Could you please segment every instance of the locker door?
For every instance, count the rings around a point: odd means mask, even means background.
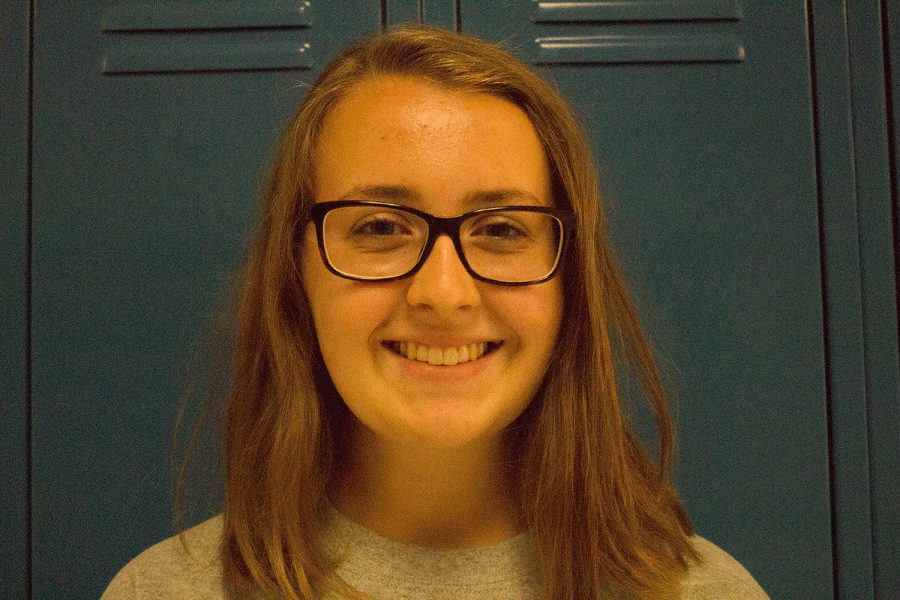
[[[680,441],[679,488],[699,532],[735,555],[756,577],[773,598],[824,598],[832,595],[831,537],[823,327],[814,142],[806,10],[802,2],[729,1],[629,2],[569,2],[514,0],[492,3],[461,0],[461,30],[502,43],[537,66],[577,105],[602,166],[611,217],[627,274],[672,381]]]
[[[861,355],[865,371],[861,393],[865,398],[864,408],[868,417],[867,442],[871,502],[870,506],[874,596],[879,599],[900,598],[900,442],[900,328],[897,323],[900,304],[900,179],[898,147],[900,134],[900,3],[870,1],[848,3],[846,14],[849,42],[849,61],[852,73],[852,120],[855,140],[854,157],[856,166],[855,191],[859,248],[860,284],[859,304],[861,309],[863,341]],[[847,543],[848,552],[856,549]]]
[[[0,192],[0,321],[0,598],[19,598],[25,596],[27,588],[27,388],[28,382],[27,347],[27,315],[28,163],[29,141],[28,137],[29,91],[28,12],[25,1],[0,3],[0,99]]]
[[[381,26],[380,8],[372,0],[305,2],[155,2],[99,0],[65,3],[37,0],[35,12],[33,320],[33,598],[97,598],[116,571],[143,548],[172,534],[170,462],[172,430],[193,344],[214,311],[220,291],[240,255],[255,210],[259,176],[276,134],[321,66],[350,39]]]

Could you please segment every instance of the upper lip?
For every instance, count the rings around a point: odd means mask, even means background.
[[[394,337],[385,337],[381,340],[386,343],[397,342],[409,342],[430,347],[445,349],[446,348],[457,348],[475,343],[475,344],[486,343],[498,343],[503,340],[497,338],[488,336],[482,337],[453,337],[422,335],[401,335]]]

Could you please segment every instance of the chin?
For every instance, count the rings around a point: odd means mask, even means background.
[[[409,443],[433,450],[460,450],[481,447],[499,442],[503,437],[504,427],[498,427],[492,424],[483,424],[473,423],[471,419],[463,417],[458,420],[451,418],[444,418],[436,422],[421,423],[411,424],[406,431],[404,437]]]

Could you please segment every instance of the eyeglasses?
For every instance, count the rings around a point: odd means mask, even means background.
[[[535,284],[549,280],[555,275],[568,240],[574,232],[576,215],[571,211],[532,206],[489,207],[448,218],[438,217],[409,207],[387,203],[348,200],[313,204],[308,217],[315,224],[321,257],[328,269],[338,276],[357,281],[386,281],[400,279],[414,274],[426,261],[438,237],[445,234],[451,238],[462,263],[471,276],[480,281],[511,286]]]

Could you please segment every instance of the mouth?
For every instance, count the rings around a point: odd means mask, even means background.
[[[382,345],[394,353],[407,359],[434,365],[452,366],[462,363],[475,361],[496,350],[501,346],[503,342],[477,342],[457,347],[443,348],[434,347],[407,341],[383,341]]]

